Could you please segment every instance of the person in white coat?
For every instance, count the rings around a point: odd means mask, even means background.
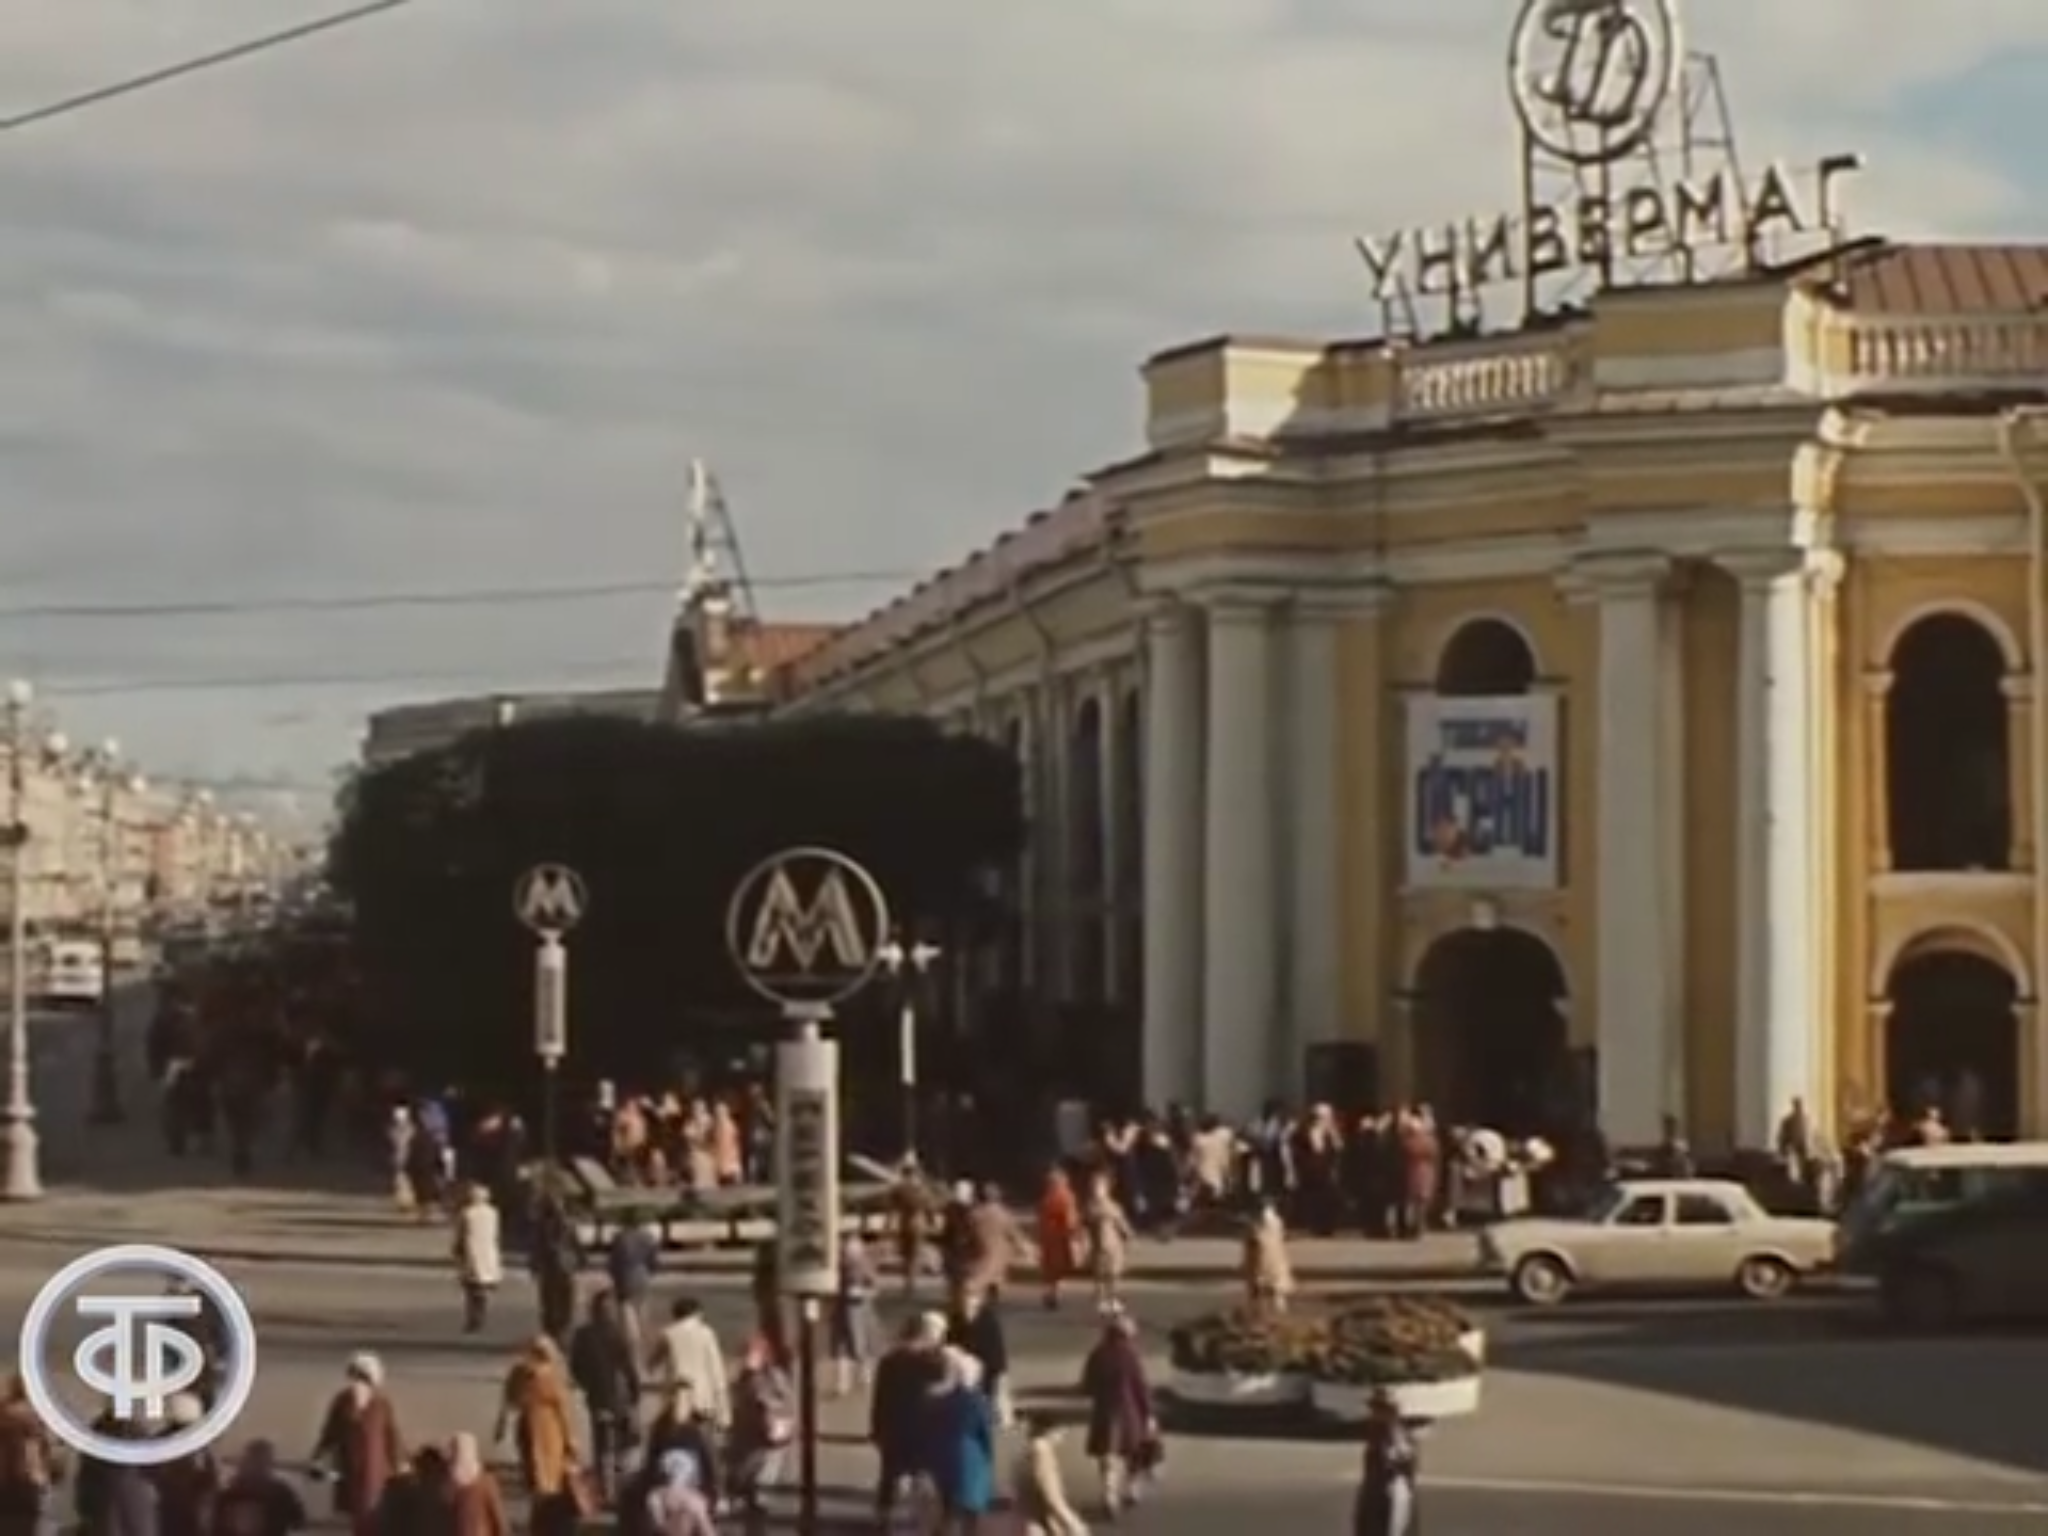
[[[694,1417],[709,1428],[722,1431],[730,1427],[732,1417],[726,1361],[721,1342],[695,1299],[685,1298],[673,1302],[671,1321],[656,1335],[649,1353],[650,1374],[669,1400],[679,1406],[686,1400]]]
[[[452,1252],[463,1297],[465,1333],[478,1333],[484,1328],[491,1296],[504,1279],[500,1215],[487,1190],[480,1185],[471,1185],[455,1216]]]

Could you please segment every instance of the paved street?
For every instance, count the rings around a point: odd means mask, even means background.
[[[1821,1536],[2012,1528],[2048,1517],[2048,1453],[2033,1412],[2048,1364],[2048,1337],[1887,1340],[1861,1324],[1853,1304],[1825,1298],[1760,1309],[1731,1304],[1585,1305],[1546,1315],[1505,1311],[1484,1294],[1491,1360],[1481,1414],[1440,1429],[1426,1448],[1431,1533],[1578,1532],[1597,1520],[1677,1536],[1742,1525],[1748,1536]],[[137,1115],[130,1127],[86,1136],[73,1116],[47,1120],[53,1187],[45,1203],[0,1210],[0,1307],[16,1315],[55,1263],[88,1247],[125,1238],[166,1240],[216,1256],[247,1290],[262,1330],[259,1389],[238,1435],[263,1433],[301,1451],[347,1353],[369,1347],[387,1358],[409,1435],[421,1438],[490,1425],[500,1375],[533,1319],[524,1285],[512,1284],[483,1338],[460,1338],[443,1230],[400,1224],[373,1192],[369,1170],[269,1168],[257,1188],[229,1189],[213,1164],[173,1164],[155,1152],[139,1071],[128,1076]],[[1357,1453],[1343,1441],[1220,1439],[1190,1425],[1171,1435],[1167,1483],[1134,1528],[1229,1534],[1280,1521],[1302,1532],[1342,1530]],[[1007,1312],[1024,1401],[1069,1410],[1071,1382],[1094,1325],[1083,1304],[1049,1315],[1020,1295]],[[1227,1288],[1169,1250],[1153,1251],[1132,1299],[1154,1349],[1172,1320],[1214,1305]],[[842,1514],[855,1515],[869,1472],[858,1403],[829,1404],[823,1470]],[[743,1275],[725,1255],[678,1255],[665,1294],[700,1293],[730,1338],[746,1315]],[[84,1103],[91,1027],[60,1020],[39,1029],[45,1103]]]
[[[1880,1504],[1779,1503],[1684,1497],[1618,1497],[1578,1492],[1514,1493],[1427,1487],[1421,1507],[1427,1536],[1581,1536],[1598,1529],[1627,1530],[1633,1536],[1723,1536],[1738,1527],[1744,1536],[1948,1536],[1965,1531],[1975,1536],[2039,1531],[2044,1516],[2041,1506],[2028,1509],[1956,1506],[1914,1508]],[[1348,1532],[1349,1490],[1275,1491],[1253,1495],[1214,1494],[1157,1522],[1157,1528],[1188,1536],[1230,1536],[1253,1530],[1324,1533]],[[1131,1529],[1154,1529],[1153,1521],[1141,1518]]]

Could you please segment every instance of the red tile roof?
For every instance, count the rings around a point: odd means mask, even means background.
[[[819,648],[845,627],[828,623],[787,623],[758,621],[740,628],[734,637],[737,665],[762,672],[772,672],[788,666]]]

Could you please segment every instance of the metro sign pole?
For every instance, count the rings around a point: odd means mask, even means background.
[[[514,885],[514,911],[521,921],[537,938],[534,981],[534,1050],[543,1067],[542,1151],[550,1182],[554,1178],[559,1156],[558,1108],[559,1070],[568,1050],[568,955],[563,938],[581,922],[589,907],[588,891],[580,875],[568,866],[549,863],[530,868]]]
[[[802,1536],[820,1536],[817,1328],[823,1301],[836,1294],[840,1283],[839,1116],[839,1045],[823,1035],[838,1006],[865,987],[880,969],[891,926],[886,898],[871,873],[852,859],[832,849],[799,846],[773,855],[753,868],[736,886],[725,913],[727,946],[742,982],[777,1008],[790,1033],[777,1049],[775,1119],[778,1192],[777,1277],[781,1293],[798,1301],[799,1499],[797,1529]]]

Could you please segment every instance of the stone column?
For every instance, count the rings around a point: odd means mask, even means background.
[[[1865,672],[1863,679],[1866,757],[1867,770],[1865,792],[1869,799],[1871,873],[1889,874],[1893,868],[1890,819],[1888,707],[1895,674],[1886,670]]]
[[[2010,868],[2017,871],[2033,870],[2039,835],[2035,825],[2034,764],[2029,716],[2033,699],[2033,678],[2026,674],[2012,674],[2003,679],[2001,687],[2007,702],[2008,725],[2007,754],[2011,836]]]
[[[1338,753],[1338,625],[1342,612],[1335,604],[1301,598],[1291,609],[1288,635],[1287,832],[1290,877],[1287,906],[1287,977],[1285,1025],[1280,1037],[1276,1081],[1281,1092],[1292,1100],[1301,1084],[1306,1051],[1311,1044],[1338,1039],[1343,1033],[1343,936],[1341,932]]]
[[[1237,1121],[1254,1113],[1273,1086],[1271,1059],[1278,1030],[1281,845],[1275,767],[1278,675],[1273,607],[1256,596],[1227,593],[1209,599],[1208,732],[1204,880],[1203,1108]]]
[[[1130,993],[1125,981],[1131,965],[1122,941],[1123,893],[1127,884],[1124,864],[1125,812],[1120,793],[1123,764],[1133,745],[1123,739],[1122,683],[1116,670],[1104,667],[1094,688],[1101,721],[1096,769],[1100,790],[1101,876],[1096,920],[1101,932],[1103,1002],[1118,1003]]]
[[[1738,1011],[1736,1047],[1736,1132],[1739,1146],[1769,1147],[1778,1121],[1796,1096],[1813,1105],[1821,1052],[1820,871],[1814,858],[1818,802],[1815,781],[1816,710],[1827,702],[1814,684],[1812,584],[1826,574],[1823,557],[1791,549],[1723,561],[1742,584],[1738,669]]]
[[[1201,1090],[1204,921],[1203,883],[1204,769],[1202,636],[1200,614],[1177,602],[1155,607],[1146,618],[1144,880],[1144,958],[1143,1088],[1148,1104],[1195,1103]]]
[[[1602,561],[1579,569],[1586,595],[1597,601],[1600,620],[1596,794],[1596,999],[1598,1042],[1598,1108],[1601,1127],[1617,1147],[1655,1145],[1664,1113],[1683,1113],[1683,1018],[1682,846],[1671,833],[1684,825],[1678,774],[1682,769],[1682,665],[1675,667],[1676,617],[1665,613],[1664,588],[1672,570],[1665,559]]]

